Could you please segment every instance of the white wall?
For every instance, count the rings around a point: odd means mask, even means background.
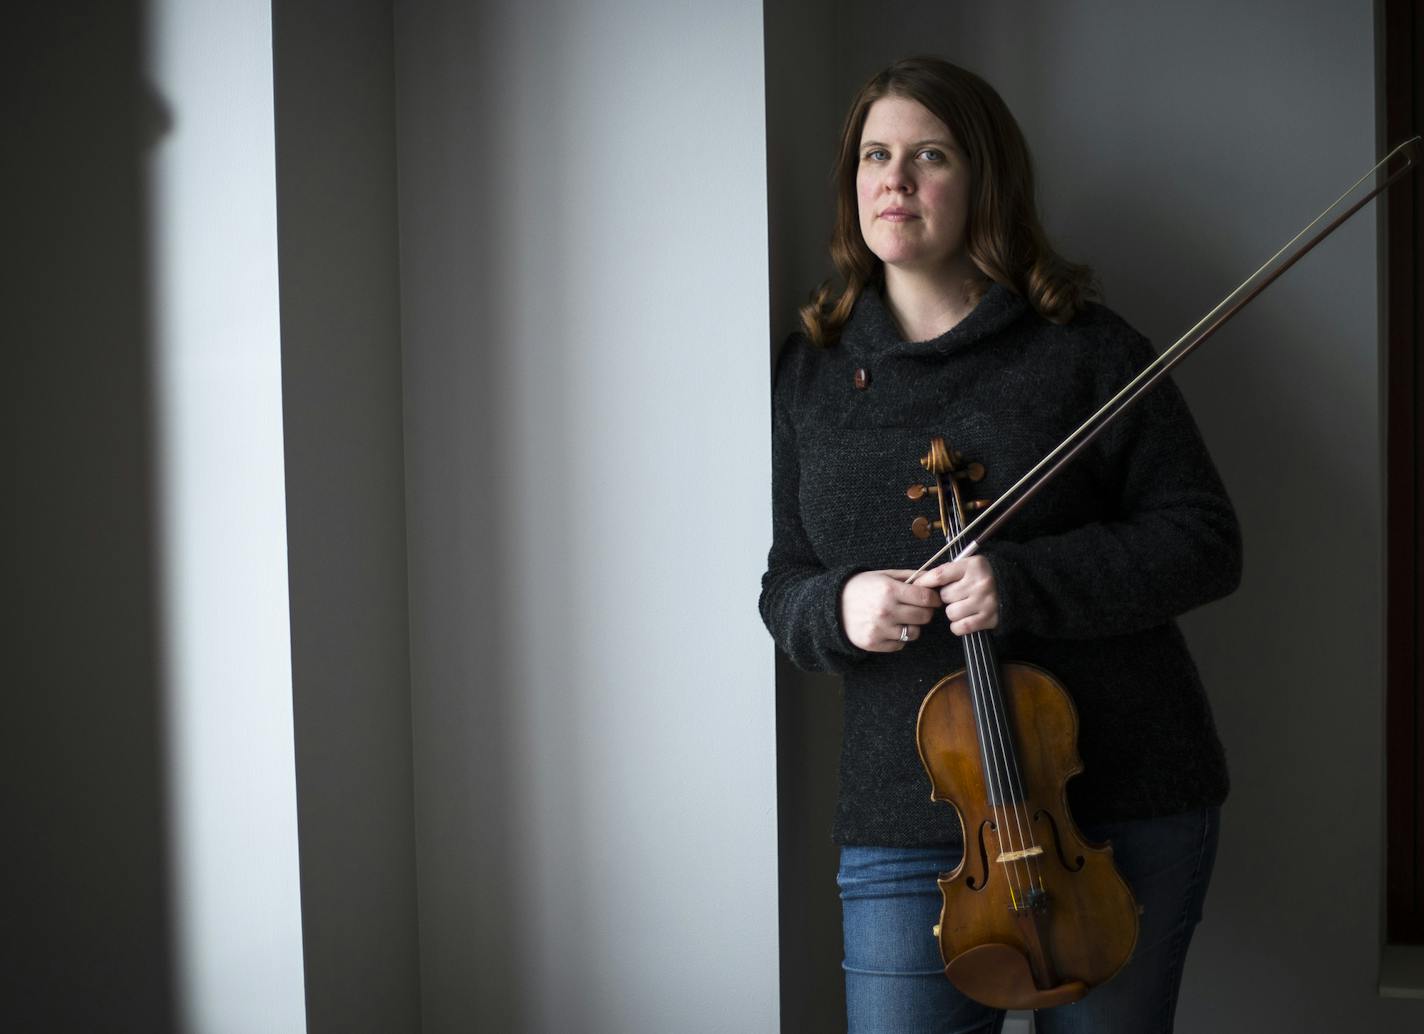
[[[1184,624],[1216,711],[1234,777],[1213,890],[1188,963],[1179,1016],[1182,1031],[1412,1032],[1424,1022],[1420,1003],[1380,1000],[1376,992],[1383,837],[1378,301],[1375,227],[1367,212],[1317,250],[1187,363],[1178,374],[1239,510],[1246,538],[1246,575],[1238,594],[1188,617]],[[1160,345],[1167,345],[1366,169],[1385,148],[1376,136],[1373,10],[1365,3],[1142,5],[1116,0],[1090,5],[900,4],[892,26],[874,3],[839,7],[832,32],[841,108],[865,77],[901,55],[931,51],[979,72],[996,85],[1021,123],[1035,153],[1049,232],[1069,256],[1089,261],[1102,273],[1109,303]],[[798,195],[814,204],[824,168],[812,157]],[[773,122],[768,140],[800,139],[804,132]],[[774,66],[796,41],[786,37],[767,46]],[[820,907],[837,908],[831,886]],[[826,968],[823,988],[841,978]]]
[[[396,5],[402,303],[417,845],[424,1022],[427,1030],[770,1031],[778,1024],[772,655],[754,608],[768,533],[767,284],[761,8],[745,1],[721,6],[424,3]]]
[[[179,1027],[196,1033],[305,1030],[288,612],[276,219],[270,4],[158,0],[148,8],[149,78],[168,115],[167,131],[153,149],[150,175],[156,455],[156,513],[169,803],[171,888]]]

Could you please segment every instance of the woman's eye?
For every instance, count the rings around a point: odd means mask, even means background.
[[[864,156],[865,159],[878,161],[883,159],[888,153],[883,149],[873,149],[866,152]]]
[[[944,153],[936,149],[927,149],[921,150],[920,154],[933,162],[939,162],[944,160]]]

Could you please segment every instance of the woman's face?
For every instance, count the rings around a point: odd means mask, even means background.
[[[857,190],[860,228],[868,248],[886,264],[914,272],[938,272],[968,264],[965,243],[970,182],[967,160],[946,125],[915,100],[891,95],[875,101],[868,111],[861,136],[857,177]]]

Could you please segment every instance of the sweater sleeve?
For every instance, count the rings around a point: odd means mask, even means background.
[[[828,568],[819,561],[799,516],[799,466],[796,433],[791,413],[795,395],[795,350],[802,345],[793,337],[782,350],[774,382],[772,413],[772,503],[773,535],[759,601],[761,617],[777,644],[798,668],[809,671],[842,672],[858,659],[870,655],[847,639],[840,618],[840,595],[847,580],[867,567],[851,565]]]
[[[1240,530],[1227,494],[1182,395],[1170,378],[1164,378],[1073,462],[1102,462],[1104,488],[1115,498],[1108,519],[1023,542],[992,539],[983,546],[999,587],[1001,628],[1006,634],[1020,630],[1046,638],[1085,638],[1127,634],[1160,625],[1196,607],[1233,592],[1240,582],[1242,558]],[[1147,340],[1131,331],[1134,339],[1125,352],[1128,367],[1115,369],[1115,391],[1156,357]]]

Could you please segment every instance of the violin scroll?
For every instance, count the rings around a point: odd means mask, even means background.
[[[987,473],[981,462],[965,463],[963,454],[950,448],[942,437],[935,437],[931,442],[929,452],[919,460],[921,465],[936,476],[934,484],[912,484],[906,490],[906,497],[917,502],[930,493],[939,501],[940,520],[934,520],[920,515],[912,522],[911,531],[916,538],[926,540],[936,531],[948,538],[949,530],[947,515],[948,494],[956,505],[971,511],[983,510],[991,505],[991,500],[980,499],[962,503],[957,485],[952,482],[947,489],[943,477],[950,474],[953,479],[978,483]]]

